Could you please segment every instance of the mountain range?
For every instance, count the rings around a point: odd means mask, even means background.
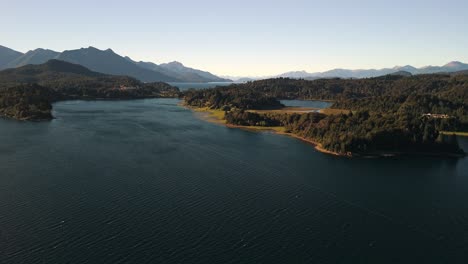
[[[308,73],[304,71],[300,72],[291,72],[282,74],[277,77],[303,78],[306,79],[329,78],[339,77],[340,78],[369,78],[392,74],[396,72],[407,72],[413,75],[424,74],[429,74],[445,72],[448,73],[452,72],[456,72],[464,70],[468,70],[468,64],[456,61],[452,61],[442,66],[428,66],[420,68],[417,68],[410,65],[402,66],[397,66],[392,68],[376,69],[361,69],[357,70],[341,69],[334,69],[326,72]]]
[[[429,66],[417,68],[410,65],[402,66],[396,66],[392,68],[374,69],[360,69],[356,70],[344,69],[335,69],[323,72],[310,73],[305,71],[293,71],[273,76],[257,77],[239,77],[223,76],[224,78],[228,78],[240,82],[244,81],[265,79],[274,78],[279,78],[306,79],[310,80],[324,78],[369,78],[382,76],[390,74],[400,73],[401,74],[408,73],[412,75],[440,73],[450,73],[468,70],[468,64],[456,61],[452,61],[442,66]]]
[[[243,77],[217,76],[208,72],[184,66],[182,63],[176,61],[168,63],[158,64],[150,62],[139,61],[135,61],[128,57],[119,55],[110,49],[102,50],[92,47],[57,52],[52,50],[44,49],[37,49],[22,53],[0,45],[0,70],[8,68],[15,68],[30,64],[42,64],[52,59],[60,60],[81,65],[93,71],[114,75],[125,75],[136,78],[144,82],[154,82],[158,81],[169,82],[195,82],[199,83],[214,82],[229,82],[232,80],[239,82],[244,82],[263,79],[284,77],[282,78],[305,79],[310,80],[324,78],[368,78],[375,77],[402,72],[408,73],[412,75],[437,73],[444,72],[448,73],[468,70],[468,64],[457,61],[453,61],[441,66],[429,66],[418,68],[410,65],[379,69],[360,69],[356,70],[346,69],[335,69],[323,72],[317,72],[311,73],[304,71],[293,71],[271,76],[255,77]]]
[[[93,71],[113,75],[126,75],[140,80],[144,82],[154,82],[158,81],[169,82],[229,82],[230,80],[216,76],[208,72],[186,67],[181,62],[173,62],[159,65],[149,62],[137,62],[132,60],[128,57],[121,56],[110,49],[102,50],[93,47],[83,48],[75,50],[69,50],[62,52],[58,52],[45,49],[36,49],[23,53],[10,49],[6,47],[0,46],[0,69],[15,68],[30,64],[36,65],[44,63],[52,59],[60,60],[81,65]]]

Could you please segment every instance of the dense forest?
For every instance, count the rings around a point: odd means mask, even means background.
[[[270,113],[259,113],[242,110],[226,111],[225,118],[228,124],[244,126],[260,126],[265,127],[280,126],[285,127],[287,132],[318,143],[327,150],[342,154],[362,155],[386,153],[413,153],[422,152],[427,153],[432,152],[443,153],[462,154],[455,137],[451,135],[442,135],[437,128],[444,126],[449,127],[454,125],[449,123],[457,121],[450,119],[444,120],[425,117],[418,118],[402,115],[384,115],[378,114],[372,115],[367,111],[352,112],[348,114],[326,115],[319,113],[288,114]]]
[[[178,97],[180,94],[178,89],[165,83],[143,83],[133,78],[125,76],[114,76],[93,72],[86,68],[78,65],[56,60],[51,60],[43,65],[28,65],[19,68],[0,71],[0,113],[6,116],[21,119],[38,119],[51,118],[50,111],[51,107],[44,107],[56,101],[62,100],[81,99],[129,99],[144,98],[167,97]]]
[[[407,77],[403,76],[392,75],[366,79],[322,79],[310,81],[283,78],[263,80],[241,84],[236,84],[226,87],[219,87],[207,90],[195,91],[190,91],[185,94],[187,104],[192,106],[207,105],[214,108],[219,108],[223,105],[239,105],[239,100],[249,100],[250,108],[246,108],[240,105],[241,109],[250,109],[261,108],[266,99],[274,105],[273,99],[334,100],[333,108],[356,110],[368,110],[372,112],[388,113],[405,112],[445,114],[458,117],[462,122],[468,122],[468,74],[442,74],[420,75]]]
[[[276,98],[254,90],[255,89],[244,89],[236,85],[231,85],[227,87],[220,87],[212,89],[194,90],[189,90],[184,93],[185,104],[195,107],[208,107],[214,109],[258,109],[276,109],[284,107]]]
[[[52,107],[50,98],[54,98],[58,95],[51,89],[34,84],[26,84],[13,87],[9,87],[4,89],[0,89],[0,114],[6,116],[21,120],[39,120],[52,118],[51,111]]]
[[[226,123],[245,126],[283,126],[289,132],[321,144],[325,149],[342,154],[357,154],[414,152],[461,153],[455,137],[442,135],[440,131],[468,131],[468,76],[463,74],[435,74],[431,75],[407,76],[392,75],[367,79],[324,79],[312,81],[278,78],[197,91],[189,91],[184,94],[186,104],[195,107],[206,107],[225,110]],[[263,109],[271,107],[280,107],[279,99],[306,99],[333,100],[332,108],[352,110],[349,114],[326,115],[315,113],[294,114],[260,113],[247,110],[254,109]]]

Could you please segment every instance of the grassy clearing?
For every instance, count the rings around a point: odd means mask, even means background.
[[[352,111],[344,109],[339,109],[325,108],[320,110],[320,113],[322,113],[326,115],[333,115],[344,114],[348,114]]]
[[[468,137],[468,132],[463,132],[447,131],[441,131],[442,134],[447,135],[454,135]]]
[[[194,111],[199,113],[203,115],[200,116],[207,121],[212,122],[224,124],[228,126],[228,127],[232,127],[244,129],[252,131],[270,131],[280,133],[285,133],[286,131],[287,130],[283,127],[279,126],[272,127],[252,126],[241,126],[226,124],[226,122],[224,118],[225,114],[225,112],[221,110],[211,109],[206,107],[204,108],[193,108]]]
[[[265,131],[269,131],[279,133],[285,133],[287,128],[279,126],[271,127],[253,126],[241,126],[229,125],[229,127],[239,128],[252,131],[260,131],[258,132]]]
[[[226,123],[226,120],[224,120],[225,112],[221,110],[217,110],[206,108],[190,108],[194,111],[200,115],[198,116],[209,122],[220,124],[224,125],[231,128],[243,129],[248,131],[257,132],[272,132],[277,134],[290,136],[307,142],[314,145],[316,150],[321,151],[319,152],[335,155],[339,155],[339,154],[329,151],[321,147],[321,145],[309,139],[304,138],[294,134],[287,132],[285,127],[277,126],[272,127],[252,126],[245,126],[231,125]],[[271,109],[267,111],[272,111]]]
[[[211,109],[206,107],[204,108],[193,108],[191,109],[198,113],[199,113],[201,118],[211,122],[226,124],[226,121],[224,120],[225,112],[221,110],[219,110]]]

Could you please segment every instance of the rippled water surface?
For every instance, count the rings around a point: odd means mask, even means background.
[[[0,263],[411,263],[465,263],[468,255],[468,159],[445,159],[425,157],[404,157],[385,159],[346,159],[318,153],[310,146],[292,138],[266,133],[256,133],[223,127],[200,120],[189,110],[179,107],[173,98],[112,102],[62,102],[54,105],[55,121],[36,123],[0,119]],[[468,148],[466,139],[459,140]]]

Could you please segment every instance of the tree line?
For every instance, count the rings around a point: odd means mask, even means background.
[[[406,77],[393,75],[366,79],[325,79],[309,81],[283,78],[264,80],[204,90],[190,91],[184,93],[186,103],[191,106],[225,110],[225,120],[230,124],[249,126],[282,126],[292,133],[316,141],[328,150],[344,154],[349,153],[412,152],[461,153],[455,137],[443,136],[439,131],[468,131],[468,75],[431,74]],[[325,115],[316,113],[294,114],[262,113],[247,111],[253,109],[281,108],[280,99],[304,99],[333,100],[332,108],[352,110],[349,114]]]

